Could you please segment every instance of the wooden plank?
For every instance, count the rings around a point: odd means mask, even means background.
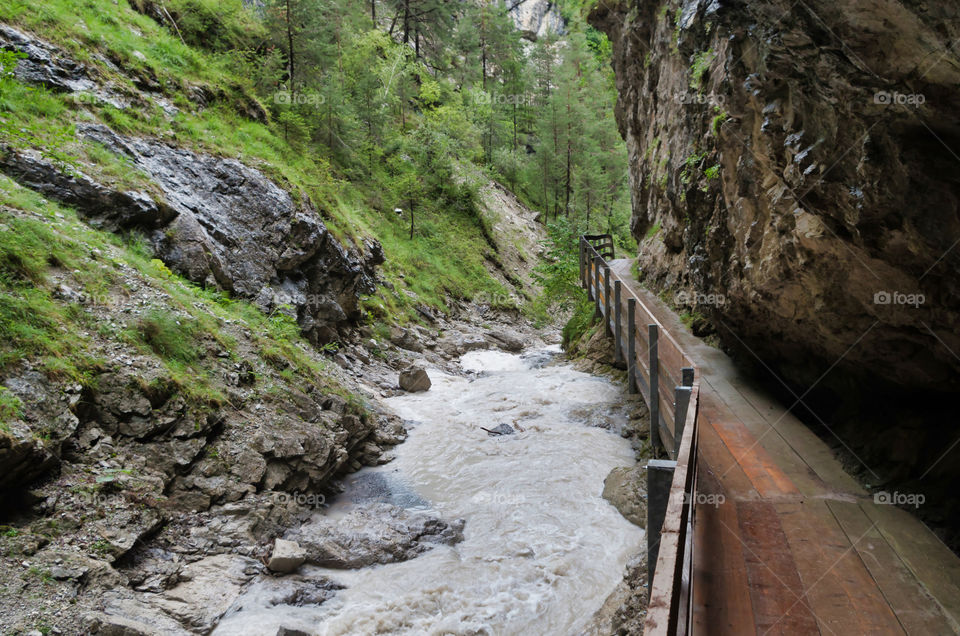
[[[736,533],[739,527],[736,505],[711,506],[698,504],[694,532],[693,585],[693,617],[692,634],[697,635],[721,634],[726,635],[756,634],[756,630],[746,565],[743,554],[743,546]],[[704,470],[702,463],[698,472],[697,492],[708,495],[724,494],[724,490],[716,480]]]
[[[723,491],[730,497],[737,499],[754,499],[759,497],[758,493],[717,433],[710,418],[705,412],[701,412],[698,418],[699,437],[698,450],[698,457],[700,464],[700,470],[709,472],[722,486]]]
[[[817,622],[804,596],[803,587],[776,510],[768,501],[741,501],[736,503],[738,514],[740,537],[744,544],[743,552],[746,565],[757,632],[761,634],[782,634],[786,636],[797,634],[818,634]]]
[[[858,503],[849,503],[838,501],[828,501],[827,505],[851,542],[905,631],[909,634],[945,634],[959,631],[957,625],[948,618],[939,605],[914,576],[884,538],[881,532],[863,511]]]
[[[774,503],[802,581],[807,601],[823,632],[841,635],[852,634],[904,634],[903,630],[888,604],[854,548],[823,500],[817,499],[806,499],[800,502],[788,502]]]
[[[716,431],[751,482],[759,494],[764,497],[790,495],[799,495],[800,493],[788,476],[779,468],[763,447],[741,422],[733,417],[711,390],[702,391],[700,408],[713,423]]]
[[[753,415],[767,424],[774,424],[777,433],[822,484],[830,484],[830,490],[840,490],[859,495],[867,494],[861,485],[848,473],[836,459],[835,452],[807,426],[780,404],[748,386],[745,380],[738,376],[727,377],[728,386],[744,399],[744,406],[749,405]],[[741,418],[746,421],[749,416],[741,413]],[[742,409],[736,409],[739,415]]]
[[[960,633],[960,560],[921,522],[907,512],[892,505],[879,505],[864,500],[860,506],[867,516],[876,526],[886,541],[896,552],[905,565],[936,601],[954,627],[955,633]]]

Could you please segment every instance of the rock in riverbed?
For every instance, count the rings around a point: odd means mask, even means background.
[[[602,496],[616,508],[629,521],[640,527],[646,528],[647,505],[646,480],[642,465],[631,468],[622,467],[614,468],[605,479]]]
[[[388,504],[376,504],[356,509],[339,518],[317,517],[300,529],[294,539],[306,550],[308,563],[324,567],[354,569],[376,564],[406,561],[423,553],[440,544],[452,545],[462,540],[465,521],[461,519],[447,521],[425,513],[412,511]]]
[[[427,391],[432,385],[431,381],[426,371],[422,367],[412,366],[401,372],[399,379],[399,384],[401,388],[409,392],[418,392]]]
[[[268,568],[272,571],[280,573],[289,573],[298,569],[306,560],[306,553],[298,543],[281,539],[276,539],[272,555],[268,564]]]

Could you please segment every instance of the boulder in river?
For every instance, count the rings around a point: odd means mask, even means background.
[[[642,528],[646,528],[647,504],[646,479],[641,466],[636,466],[631,468],[623,467],[614,468],[605,479],[602,496],[615,507],[628,521]]]
[[[399,377],[399,384],[401,388],[409,392],[419,392],[426,391],[431,387],[432,383],[426,371],[422,367],[412,366],[402,371]]]
[[[504,330],[498,331],[490,331],[485,335],[488,341],[495,346],[507,352],[516,353],[522,351],[524,347],[524,342],[521,336],[513,332]]]
[[[324,567],[350,569],[366,567],[370,565],[406,561],[413,558],[440,544],[452,545],[462,541],[465,522],[462,518],[448,521],[423,512],[413,511],[389,504],[382,503],[357,508],[339,518],[317,517],[300,529],[295,539],[306,549],[308,563]]]
[[[268,564],[268,568],[272,571],[280,573],[289,573],[294,571],[300,567],[306,560],[306,553],[297,542],[280,539],[276,539],[272,555]]]

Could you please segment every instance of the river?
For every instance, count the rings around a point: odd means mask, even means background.
[[[386,482],[405,506],[423,509],[446,519],[465,518],[464,541],[451,546],[441,545],[410,561],[352,570],[334,570],[305,566],[300,574],[331,579],[346,587],[322,605],[302,607],[274,606],[258,602],[257,582],[248,591],[241,610],[225,617],[215,634],[274,634],[281,625],[320,635],[397,633],[404,634],[579,634],[622,577],[626,561],[642,549],[644,533],[601,497],[604,479],[614,467],[634,465],[634,454],[628,441],[597,423],[617,424],[623,416],[622,389],[606,379],[575,371],[568,363],[548,363],[559,351],[554,348],[521,356],[491,351],[470,352],[460,360],[467,377],[429,371],[434,384],[428,392],[389,398],[387,404],[413,425],[408,440],[397,448],[394,462],[358,473],[347,483]],[[353,504],[349,489],[322,515],[341,515]],[[518,430],[514,435],[490,436],[481,427],[492,428],[505,423]]]

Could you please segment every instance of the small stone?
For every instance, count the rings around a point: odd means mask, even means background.
[[[280,573],[291,573],[298,569],[306,560],[306,553],[297,542],[280,539],[276,539],[272,555],[268,564],[268,568],[272,571]]]

